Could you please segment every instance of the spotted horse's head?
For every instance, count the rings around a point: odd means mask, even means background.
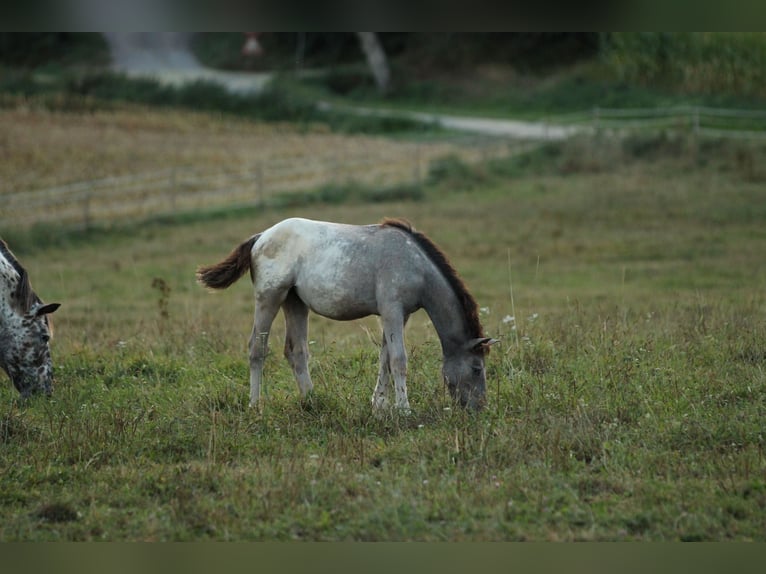
[[[49,315],[58,309],[59,303],[44,304],[31,288],[27,272],[21,265],[2,240],[0,240],[0,366],[6,372],[21,395],[25,397],[38,393],[51,394],[53,389],[53,371],[49,343],[52,332]]]

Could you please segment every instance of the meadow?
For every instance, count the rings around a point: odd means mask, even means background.
[[[572,540],[765,540],[766,525],[766,466],[762,425],[766,411],[766,265],[766,175],[762,145],[638,135],[625,140],[600,137],[544,146],[537,151],[475,167],[453,159],[434,164],[418,201],[291,205],[149,222],[111,230],[52,234],[16,233],[14,247],[43,300],[64,303],[54,317],[55,395],[21,402],[7,379],[0,389],[0,541],[103,540],[417,540],[421,541]],[[375,418],[369,405],[377,371],[379,328],[374,318],[345,324],[310,317],[313,394],[302,402],[282,353],[283,327],[279,316],[273,328],[262,411],[247,408],[247,341],[251,327],[252,293],[246,278],[224,293],[208,293],[194,282],[196,265],[218,261],[240,240],[290,215],[369,224],[387,216],[408,218],[445,250],[477,299],[486,333],[501,339],[488,358],[488,408],[476,415],[453,406],[440,379],[440,346],[425,313],[414,314],[407,329],[411,415]]]

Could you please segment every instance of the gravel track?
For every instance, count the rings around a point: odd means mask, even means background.
[[[202,80],[218,82],[234,93],[254,94],[262,91],[272,78],[270,73],[225,72],[204,67],[193,54],[190,48],[191,33],[105,33],[105,37],[110,47],[115,70],[133,77],[151,77],[165,84],[176,85]],[[556,140],[565,139],[577,132],[576,128],[545,123],[401,111],[342,106],[335,109],[361,115],[392,115],[404,116],[430,123],[438,123],[446,128],[458,131],[530,140]],[[330,104],[322,101],[319,109],[330,109]]]

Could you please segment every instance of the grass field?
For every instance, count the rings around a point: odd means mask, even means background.
[[[53,353],[57,376],[55,397],[20,403],[7,379],[0,389],[0,540],[765,540],[766,525],[766,468],[763,427],[766,410],[766,265],[766,196],[761,148],[744,144],[659,139],[581,140],[478,168],[446,163],[419,201],[282,208],[171,223],[155,223],[55,244],[42,244],[31,234],[13,245],[43,299],[64,303],[56,315]],[[195,266],[219,260],[237,242],[283,218],[294,215],[358,223],[372,223],[386,216],[405,216],[444,248],[478,300],[486,333],[502,339],[488,358],[488,409],[476,416],[452,407],[440,379],[440,349],[433,328],[421,311],[408,324],[410,417],[373,418],[369,403],[377,371],[378,322],[333,323],[312,315],[310,336],[315,393],[303,403],[282,354],[283,326],[275,321],[261,414],[248,408],[246,341],[251,327],[252,293],[245,279],[224,293],[208,293],[194,283]]]
[[[0,165],[0,195],[116,176],[137,176],[170,168],[229,171],[234,172],[259,164],[269,168],[275,164],[278,168],[291,161],[296,167],[328,164],[365,153],[370,157],[390,157],[400,151],[403,141],[369,134],[341,135],[330,132],[326,125],[316,123],[299,126],[282,122],[261,123],[225,115],[183,112],[128,105],[102,106],[87,113],[52,111],[32,101],[25,105],[13,99],[14,107],[0,113],[0,147],[5,159]],[[438,141],[424,141],[423,160],[450,152],[452,146]]]

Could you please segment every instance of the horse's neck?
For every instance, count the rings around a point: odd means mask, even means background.
[[[9,332],[13,330],[15,326],[19,321],[19,317],[15,311],[12,304],[12,286],[11,281],[8,276],[10,272],[10,264],[0,257],[0,340],[8,336]],[[1,354],[4,349],[0,349]]]
[[[6,294],[2,292],[2,288],[0,288],[0,332],[4,332],[14,327],[19,321],[19,317],[11,305],[10,298],[5,296]]]
[[[439,337],[445,357],[452,354],[467,340],[465,317],[460,303],[448,281],[435,269],[428,279],[428,286],[423,295],[423,307],[431,320]]]
[[[13,292],[16,288],[19,279],[19,275],[13,264],[9,261],[0,252],[0,307],[2,307],[2,312],[11,312],[11,300],[13,296]]]
[[[3,370],[7,370],[8,357],[16,328],[20,321],[18,316],[13,310],[10,304],[10,300],[3,291],[2,287],[0,287],[0,366]]]

